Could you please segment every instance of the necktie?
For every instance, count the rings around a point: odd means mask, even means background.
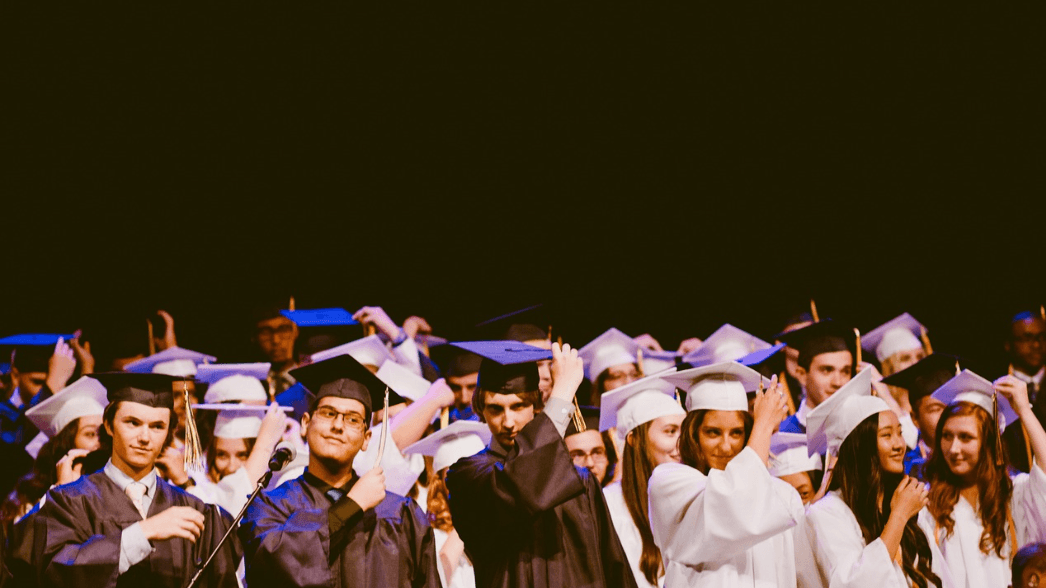
[[[125,493],[130,499],[135,507],[143,518],[147,518],[147,512],[144,506],[143,499],[147,489],[143,483],[139,482],[133,482],[125,488]]]

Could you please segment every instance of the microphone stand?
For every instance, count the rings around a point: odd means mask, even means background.
[[[274,472],[271,468],[261,478],[245,504],[230,526],[221,540],[213,549],[206,561],[197,570],[189,583],[187,588],[194,588],[201,577],[203,573],[237,527],[252,502],[269,483]]]

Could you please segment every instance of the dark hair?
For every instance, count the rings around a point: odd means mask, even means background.
[[[955,522],[952,513],[964,483],[950,470],[940,445],[944,427],[949,418],[971,416],[976,419],[981,437],[981,448],[975,474],[979,498],[978,509],[983,526],[983,530],[980,540],[980,550],[987,555],[994,551],[1000,558],[1007,542],[1008,509],[1013,490],[1012,482],[1006,473],[1006,458],[1004,449],[1001,461],[995,441],[995,419],[981,407],[967,402],[960,402],[946,407],[938,422],[934,447],[925,469],[927,478],[931,485],[928,507],[936,522],[945,532],[945,536],[950,536],[954,531]]]
[[[112,437],[108,432],[107,428],[113,427],[116,412],[121,404],[128,401],[117,401],[107,405],[103,414],[103,426],[99,430],[99,435],[105,446],[107,440],[107,446],[112,447]],[[161,454],[167,447],[171,446],[175,439],[176,418],[173,409],[169,409],[169,416],[167,436],[161,450]]]
[[[56,465],[59,460],[75,447],[75,442],[79,429],[80,418],[76,418],[69,423],[52,438],[47,441],[41,448],[34,464],[34,474],[47,483],[46,487],[53,485],[57,479]]]
[[[486,405],[486,394],[499,394],[501,393],[477,388],[472,398],[472,406],[475,414],[482,422],[486,422],[483,416],[484,409]],[[544,406],[542,395],[539,390],[514,393],[519,396],[523,402],[534,406],[536,412],[542,410]]]
[[[902,480],[904,475],[887,472],[882,468],[878,446],[879,416],[877,412],[863,420],[842,442],[829,486],[829,490],[838,490],[841,500],[850,508],[858,523],[866,544],[871,543],[882,534],[890,514],[890,503],[894,492]],[[932,555],[927,537],[917,524],[917,517],[913,517],[906,522],[901,540],[902,556],[902,567],[907,578],[920,588],[925,588],[931,584],[941,588],[941,580],[932,570]]]
[[[216,455],[216,448],[217,436],[212,436],[206,450],[206,460],[207,474],[215,483],[221,480],[217,477],[217,473],[215,465]],[[248,455],[252,452],[257,440],[256,438],[242,438]]]
[[[1024,571],[1029,568],[1042,572],[1046,572],[1046,543],[1031,543],[1021,548],[1014,557],[1012,563],[1012,573],[1011,584],[1013,588],[1017,588],[1022,585]]]
[[[688,412],[681,425],[679,442],[680,456],[683,463],[700,471],[704,474],[708,474],[709,466],[700,448],[699,437],[700,428],[706,415],[712,411],[703,409]],[[743,443],[747,443],[751,433],[754,421],[752,415],[746,411],[735,411],[742,415],[745,434]]]
[[[648,433],[653,421],[639,425],[627,434],[623,452],[621,486],[624,499],[632,519],[639,531],[642,542],[642,547],[639,567],[647,581],[655,585],[663,567],[662,555],[653,538],[648,513],[648,483],[654,467],[648,457]]]

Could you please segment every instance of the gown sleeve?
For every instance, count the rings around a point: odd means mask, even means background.
[[[386,487],[388,491],[405,497],[414,485],[424,468],[424,458],[419,455],[405,456],[397,445],[390,431],[381,464],[386,477]],[[358,475],[363,476],[373,468],[377,459],[377,453],[380,446],[379,440],[386,422],[382,422],[371,429],[371,442],[366,450],[359,453],[353,463],[353,469]]]
[[[34,533],[38,535],[33,560],[41,567],[40,580],[42,586],[66,587],[71,586],[115,587],[119,573],[120,549],[122,530],[115,525],[104,534],[92,534],[83,515],[85,509],[77,507],[77,501],[83,498],[52,491],[34,520]]]
[[[795,526],[802,516],[801,504],[785,493],[773,480],[762,461],[752,449],[746,447],[721,471],[713,469],[707,477],[695,469],[682,464],[665,464],[656,468],[649,482],[650,521],[654,539],[666,559],[691,566],[720,561],[737,556],[752,547]]]
[[[1014,488],[1011,500],[1011,511],[1019,547],[1031,543],[1046,542],[1046,475],[1038,463],[1034,463],[1029,474],[1020,474],[1014,478]]]
[[[219,588],[235,588],[239,586],[238,570],[243,554],[242,545],[235,530],[211,562],[201,578],[209,580],[199,585]],[[216,505],[204,504],[202,509],[205,519],[204,533],[198,541],[200,547],[198,552],[201,562],[205,561],[210,552],[216,547],[230,527],[232,522],[232,516]],[[190,575],[195,572],[195,568],[191,568]]]
[[[848,507],[834,495],[828,494],[808,510],[805,539],[824,586],[835,588],[894,587],[898,585],[894,562],[881,538],[877,538],[867,545]]]
[[[263,492],[250,506],[239,531],[245,550],[247,569],[247,584],[290,586],[297,587],[320,585],[329,585],[332,580],[329,562],[329,537],[328,514],[326,509],[309,508],[292,500],[280,501]]]

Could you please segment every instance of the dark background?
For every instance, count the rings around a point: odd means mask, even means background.
[[[634,335],[649,331],[670,347],[686,336],[705,337],[725,321],[767,338],[814,296],[820,311],[866,330],[906,310],[928,325],[936,349],[968,355],[985,370],[1004,370],[999,350],[1009,315],[1046,302],[1042,267],[1044,170],[1043,17],[1013,8],[875,6],[847,13],[826,5],[787,9],[746,5],[726,14],[669,4],[646,8],[598,5],[485,7],[476,5],[349,7],[321,4],[236,6],[16,7],[7,3],[3,20],[2,167],[4,265],[0,333],[73,330],[121,309],[133,314],[163,308],[175,315],[180,345],[216,354],[223,362],[248,358],[246,310],[259,299],[296,295],[299,307],[383,305],[398,322],[411,313],[427,317],[440,334],[465,337],[462,327],[536,301],[556,304],[563,318],[556,328],[578,345],[612,325]]]

